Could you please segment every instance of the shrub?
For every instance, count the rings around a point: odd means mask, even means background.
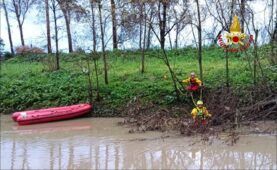
[[[31,47],[31,53],[38,54],[44,54],[45,52],[44,53],[43,49],[37,47],[33,47],[32,49]]]
[[[0,60],[1,60],[3,52],[4,42],[3,44],[3,39],[0,38]]]
[[[78,53],[85,53],[85,50],[81,47],[77,47],[75,51],[73,52]]]
[[[16,47],[16,53],[19,54],[25,54],[30,53],[30,47],[28,46],[18,46],[20,47]]]
[[[3,56],[5,60],[9,59],[15,56],[10,52],[6,51],[6,53],[5,51]]]
[[[36,54],[44,54],[45,52],[44,53],[43,49],[36,47],[23,46],[19,46],[17,47],[16,48],[16,53],[19,54],[23,55],[26,54],[31,54],[29,53]]]
[[[52,72],[53,71],[57,70],[56,60],[54,56],[48,55],[49,56],[45,57],[41,60],[43,65],[43,70],[46,71]]]

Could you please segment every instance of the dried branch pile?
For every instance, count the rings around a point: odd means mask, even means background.
[[[234,89],[222,88],[211,91],[208,92],[205,99],[206,105],[209,110],[213,115],[212,121],[212,125],[216,125],[225,124],[229,122],[237,124],[242,121],[265,120],[265,119],[276,120],[277,118],[277,94],[269,88],[262,86],[260,86],[253,89],[246,89],[240,90]]]
[[[147,105],[143,105],[141,101],[141,100],[136,98],[128,103],[124,111],[124,114],[127,115],[123,123],[131,126],[131,128],[130,132],[138,132],[152,130],[158,130],[162,131],[175,129],[179,127],[180,122],[180,118],[178,117],[173,117],[171,113],[172,113],[172,109],[162,108],[157,105],[155,105],[152,103],[148,103]],[[178,110],[182,112],[186,112],[188,111],[183,108],[182,109],[178,108],[174,108],[175,110],[179,109],[181,110]]]
[[[168,108],[163,107],[149,103],[145,105],[137,98],[129,102],[123,111],[126,116],[124,123],[129,125],[132,127],[130,132],[154,130],[166,131],[167,130],[180,130],[181,134],[190,135],[201,132],[207,132],[212,133],[224,131],[227,129],[232,128],[244,121],[264,120],[268,119],[273,120],[277,120],[277,93],[262,86],[254,89],[244,89],[240,92],[236,89],[221,88],[212,90],[206,90],[204,100],[208,109],[212,113],[212,117],[209,121],[209,126],[198,128],[193,127],[193,121],[190,115],[190,111],[192,108],[188,105],[176,106]],[[172,113],[177,113],[182,116],[178,116]]]

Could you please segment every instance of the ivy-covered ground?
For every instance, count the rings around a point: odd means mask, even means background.
[[[87,77],[82,70],[88,66],[84,59],[86,55],[79,53],[73,53],[71,54],[61,54],[61,69],[58,71],[49,71],[53,62],[49,55],[41,54],[32,54],[21,56],[17,56],[2,62],[0,80],[0,113],[10,113],[20,110],[57,106],[68,105],[77,103],[88,102],[88,81]],[[100,93],[101,100],[95,106],[95,116],[118,116],[129,101],[137,97],[145,103],[153,103],[162,106],[169,106],[177,103],[170,75],[166,66],[159,57],[162,57],[162,52],[158,50],[150,50],[146,52],[145,63],[145,74],[140,73],[141,55],[140,51],[122,51],[108,52],[108,69],[109,84],[105,85],[104,80],[103,63],[101,57],[98,61],[98,65]],[[203,50],[203,64],[204,84],[206,89],[215,89],[225,85],[225,63],[224,52],[219,47],[210,47]],[[236,88],[252,86],[253,82],[253,75],[252,71],[253,63],[253,58],[251,49],[246,53],[234,54],[230,54],[229,59],[230,78],[231,86]],[[167,51],[170,61],[172,67],[179,79],[187,78],[191,71],[198,73],[197,49],[193,48],[184,48],[186,49],[173,50]],[[267,59],[267,46],[260,48],[259,53],[262,71],[266,78],[265,80],[272,86],[276,86],[277,75],[276,72],[276,66],[272,66]],[[182,96],[181,103],[187,104],[192,106],[189,96]],[[258,80],[262,80],[260,66],[258,69]],[[96,83],[95,76],[93,76],[93,86],[95,91]],[[90,65],[94,75],[94,66],[92,62]]]

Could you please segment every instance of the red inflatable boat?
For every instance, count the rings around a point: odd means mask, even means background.
[[[72,118],[80,116],[87,113],[91,111],[92,107],[90,104],[80,104],[76,105],[60,107],[36,110],[26,111],[17,112],[13,113],[12,118],[14,121],[18,122],[19,125],[25,125],[39,123],[54,121]]]

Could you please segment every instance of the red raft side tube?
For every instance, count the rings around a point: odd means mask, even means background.
[[[57,111],[61,111],[70,110],[76,106],[79,106],[77,105],[74,105],[70,106],[64,106],[60,107],[50,108],[35,110],[24,111],[16,112],[12,114],[12,119],[15,121],[17,121],[17,117],[21,115],[26,115],[37,114],[38,110],[40,112],[47,112],[51,111],[52,112]]]
[[[27,125],[31,124],[48,122],[60,120],[68,119],[80,116],[85,114],[91,111],[92,107],[91,105],[87,104],[77,104],[79,105],[75,105],[63,107],[53,108],[37,110],[22,112],[17,116],[16,121],[17,121],[19,125]]]

